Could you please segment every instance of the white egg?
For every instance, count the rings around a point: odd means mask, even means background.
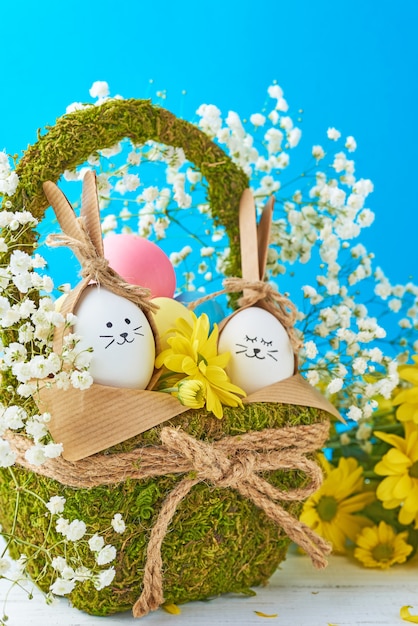
[[[95,383],[117,387],[145,389],[149,382],[154,369],[155,351],[154,337],[149,322],[140,308],[130,301],[100,286],[92,285],[85,289],[74,312],[77,320],[74,326],[74,332],[82,338],[82,347],[93,347],[93,354],[90,371]]]
[[[292,376],[294,372],[294,354],[289,337],[284,327],[274,315],[263,309],[254,306],[242,310],[235,314],[227,323],[221,333],[218,344],[219,352],[230,351],[231,357],[226,370],[232,382],[242,388],[248,395],[261,388]]]

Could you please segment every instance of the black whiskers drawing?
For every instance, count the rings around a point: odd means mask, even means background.
[[[132,344],[135,340],[135,336],[145,336],[141,331],[143,325],[141,325],[131,330],[131,334],[125,330],[119,333],[107,334],[99,335],[100,338],[110,339],[109,343],[105,347],[105,349],[109,348],[115,341],[117,345]],[[110,320],[106,324],[107,329],[111,329],[115,326]],[[131,320],[128,318],[124,319],[125,324],[129,326],[131,324]]]

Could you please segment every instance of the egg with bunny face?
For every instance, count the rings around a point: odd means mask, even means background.
[[[81,337],[80,346],[85,349],[90,347],[94,350],[89,370],[95,383],[109,386],[142,389],[147,387],[154,370],[155,350],[154,336],[150,325],[145,315],[136,304],[98,285],[89,285],[83,292],[75,310],[76,320],[74,326],[74,332]]]
[[[226,370],[232,382],[245,390],[248,395],[262,388],[289,377],[293,375],[295,365],[293,349],[288,335],[284,327],[274,315],[259,307],[250,307],[237,312],[227,322],[220,335],[218,345],[219,352],[230,352],[231,357]]]

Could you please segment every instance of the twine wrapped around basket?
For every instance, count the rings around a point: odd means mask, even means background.
[[[245,399],[244,409],[226,407],[221,422],[203,410],[188,409],[169,396],[150,390],[93,389],[64,396],[46,388],[38,401],[53,414],[51,433],[57,441],[64,439],[64,458],[51,460],[37,469],[27,463],[24,453],[29,441],[18,434],[5,434],[17,455],[16,487],[9,484],[7,472],[0,470],[0,520],[6,533],[12,526],[12,512],[19,497],[19,509],[13,531],[29,538],[27,552],[33,555],[46,530],[42,507],[19,490],[19,484],[29,484],[46,502],[51,494],[62,493],[66,498],[66,507],[99,532],[103,520],[115,512],[122,512],[128,529],[115,545],[118,550],[117,574],[110,588],[97,591],[92,585],[75,589],[69,596],[75,606],[93,614],[103,615],[132,608],[138,618],[166,602],[182,602],[201,599],[230,591],[246,593],[251,586],[265,583],[284,557],[291,538],[309,552],[315,567],[324,567],[329,546],[297,519],[303,500],[320,486],[321,473],[312,456],[327,439],[329,414],[339,413],[297,373],[297,365],[293,377],[260,390]],[[83,163],[94,150],[106,148],[127,135],[139,144],[151,139],[175,146],[183,146],[187,156],[209,180],[209,199],[216,220],[224,224],[231,240],[230,277],[239,276],[238,203],[247,185],[246,176],[199,129],[144,101],[113,101],[64,116],[23,157],[18,172],[21,182],[13,202],[40,216],[47,205],[41,189],[45,180],[56,181],[62,170]],[[225,285],[229,291],[244,291],[243,305],[266,305],[272,295],[258,275],[252,280],[244,276]],[[126,428],[113,436],[114,414],[103,412],[113,393],[122,393]],[[47,572],[41,580],[38,575],[46,567],[40,551],[31,573],[46,590],[53,574]],[[72,420],[60,420],[62,403],[72,407]],[[17,557],[20,548],[10,542],[10,552]],[[84,422],[83,438],[75,436]],[[165,415],[168,400],[173,410]],[[51,532],[51,545],[58,538]],[[91,280],[91,272],[86,273],[85,281]]]

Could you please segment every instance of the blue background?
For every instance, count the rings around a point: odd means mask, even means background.
[[[125,97],[153,97],[157,89],[167,89],[166,107],[192,121],[198,106],[203,102],[216,104],[225,113],[234,109],[244,117],[263,108],[267,87],[277,78],[291,107],[289,114],[296,118],[298,109],[303,109],[302,144],[290,154],[301,170],[306,164],[313,144],[326,144],[326,129],[333,125],[345,136],[354,135],[359,149],[354,153],[357,177],[371,178],[376,188],[367,205],[376,213],[376,221],[361,238],[393,283],[417,279],[418,206],[416,185],[418,126],[416,119],[418,2],[414,0],[352,0],[344,3],[333,0],[266,0],[234,2],[148,1],[73,0],[66,2],[49,1],[1,3],[1,45],[0,148],[18,154],[36,140],[37,129],[54,122],[72,101],[89,101],[88,91],[94,80],[107,80],[113,95],[119,93]]]

